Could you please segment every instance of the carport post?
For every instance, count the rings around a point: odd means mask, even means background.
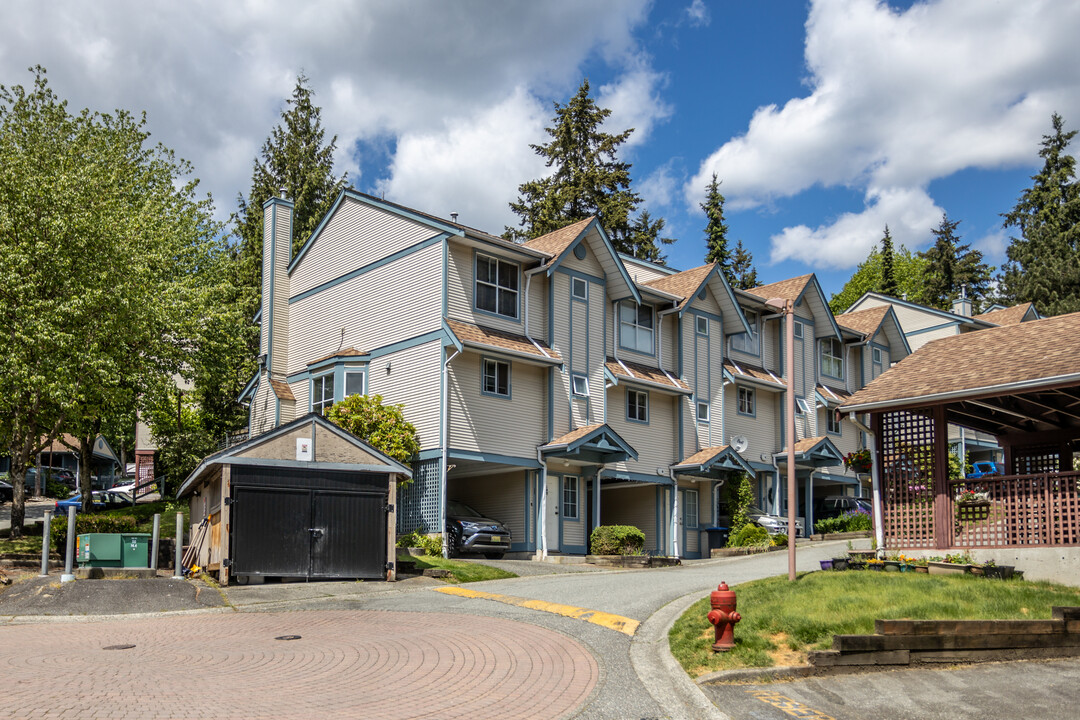
[[[159,537],[160,523],[161,514],[154,514],[153,517],[152,544],[150,564],[151,569],[155,571],[158,569]]]
[[[68,582],[76,580],[72,572],[75,547],[75,523],[76,509],[74,505],[68,506],[68,523],[66,545],[65,570],[61,577],[61,583]]]
[[[175,540],[174,579],[183,579],[182,559],[183,553],[183,513],[179,511],[176,515],[176,535]]]
[[[51,534],[50,530],[53,510],[46,510],[44,517],[43,535],[42,546],[42,552],[41,576],[48,576],[48,564],[49,548],[51,540]]]

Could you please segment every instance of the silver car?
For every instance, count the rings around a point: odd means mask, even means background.
[[[788,518],[779,516],[768,514],[756,506],[750,506],[747,510],[747,515],[750,521],[766,529],[769,535],[786,534],[788,529]],[[801,537],[804,533],[804,524],[803,519],[796,517],[796,524],[797,535]]]

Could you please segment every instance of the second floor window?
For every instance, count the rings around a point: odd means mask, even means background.
[[[312,411],[324,416],[326,411],[334,404],[334,373],[329,373],[312,379],[312,388],[311,401]]]
[[[754,415],[755,411],[754,402],[755,404],[754,389],[745,387],[738,387],[737,410],[739,414],[750,415]]]
[[[504,397],[510,397],[509,377],[510,373],[510,366],[508,362],[489,359],[484,358],[482,362],[482,393]]]
[[[731,340],[732,348],[739,351],[751,354],[757,354],[758,350],[758,341],[757,318],[756,314],[747,312],[746,318],[751,330],[750,334],[744,333],[733,335]]]
[[[648,422],[648,395],[645,391],[627,390],[627,416],[629,420],[646,423]]]
[[[478,254],[476,260],[475,301],[477,309],[514,319],[518,319],[519,277],[519,270],[516,264],[489,256]]]
[[[820,363],[822,375],[838,379],[843,379],[843,347],[841,342],[834,338],[822,339],[820,344],[821,352],[821,359]]]
[[[621,346],[627,349],[651,355],[653,351],[653,315],[651,306],[628,303],[620,303],[620,340]]]
[[[829,434],[842,435],[842,431],[841,422],[836,412],[827,408],[826,410],[827,426],[827,431]]]

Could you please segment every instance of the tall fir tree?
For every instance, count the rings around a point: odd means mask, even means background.
[[[880,292],[891,297],[897,297],[899,289],[895,271],[895,259],[892,239],[887,224],[881,242],[882,268],[882,274]]]
[[[990,289],[991,267],[984,262],[981,251],[970,249],[970,245],[959,241],[956,231],[959,221],[950,221],[944,213],[938,227],[931,230],[935,237],[935,243],[925,251],[918,253],[919,257],[927,261],[926,273],[919,301],[926,305],[948,311],[952,309],[952,303],[961,295],[961,287],[966,287],[966,295],[972,302],[975,312],[979,311]]]
[[[1039,154],[1045,161],[1042,170],[1032,178],[1032,187],[1024,190],[1013,209],[1004,215],[1003,227],[1019,229],[1020,237],[1012,237],[1007,252],[1007,261],[998,277],[1003,299],[1009,303],[1032,302],[1044,314],[1053,315],[1080,311],[1080,191],[1075,172],[1075,159],[1067,150],[1077,131],[1065,131],[1063,118],[1055,112],[1052,116],[1053,134],[1044,135]]]
[[[740,238],[733,253],[731,264],[731,277],[729,281],[732,287],[745,290],[758,286],[759,282],[756,270],[753,264],[752,254],[744,246]]]
[[[564,106],[556,102],[553,126],[546,129],[551,141],[530,147],[546,159],[546,165],[554,170],[550,175],[520,184],[518,201],[510,203],[510,209],[520,217],[519,228],[506,227],[504,233],[507,238],[519,241],[535,238],[596,214],[618,251],[654,261],[663,261],[659,247],[674,240],[659,236],[664,224],[662,219],[653,220],[646,212],[633,217],[641,202],[640,196],[631,189],[630,164],[617,158],[618,149],[631,136],[632,128],[617,134],[602,132],[601,127],[612,110],[599,107],[590,95],[590,84],[585,78],[576,94]]]
[[[725,221],[723,205],[726,201],[719,188],[718,176],[715,172],[706,190],[705,202],[700,204],[700,208],[705,213],[707,220],[705,231],[707,251],[705,257],[705,263],[717,262],[729,283],[733,281],[732,265],[733,257],[728,245],[727,235],[728,227]]]

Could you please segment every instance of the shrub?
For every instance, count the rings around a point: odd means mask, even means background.
[[[75,531],[76,535],[87,533],[108,533],[135,532],[137,527],[137,518],[132,515],[113,515],[107,514],[97,515],[77,514],[75,524]],[[53,547],[55,551],[61,554],[65,553],[67,533],[67,519],[64,514],[58,518],[54,518],[50,527],[50,533]]]
[[[786,547],[788,544],[788,536],[782,533],[776,535],[771,538],[771,544],[776,547]]]
[[[420,548],[424,550],[427,556],[438,557],[442,555],[442,544],[441,535],[432,536],[420,533],[420,530],[415,530],[410,533],[400,536],[397,541],[397,547],[402,547],[407,548],[411,547]]]
[[[596,526],[590,537],[591,553],[595,555],[637,555],[643,552],[645,540],[644,533],[638,527],[622,525]]]
[[[70,489],[63,483],[50,477],[46,479],[44,490],[43,490],[45,497],[59,499],[63,499],[68,497],[70,493]]]
[[[735,547],[744,547],[762,545],[766,546],[770,544],[769,535],[765,528],[752,524],[747,524],[738,530],[731,538],[728,546]]]
[[[421,448],[415,426],[403,418],[403,405],[383,405],[383,396],[351,395],[330,407],[326,414],[326,418],[343,429],[362,439],[381,452],[400,462],[407,463]]]
[[[815,523],[815,531],[822,534],[847,532],[866,531],[872,530],[872,520],[869,514],[858,511],[851,511],[834,518],[829,518]]]

